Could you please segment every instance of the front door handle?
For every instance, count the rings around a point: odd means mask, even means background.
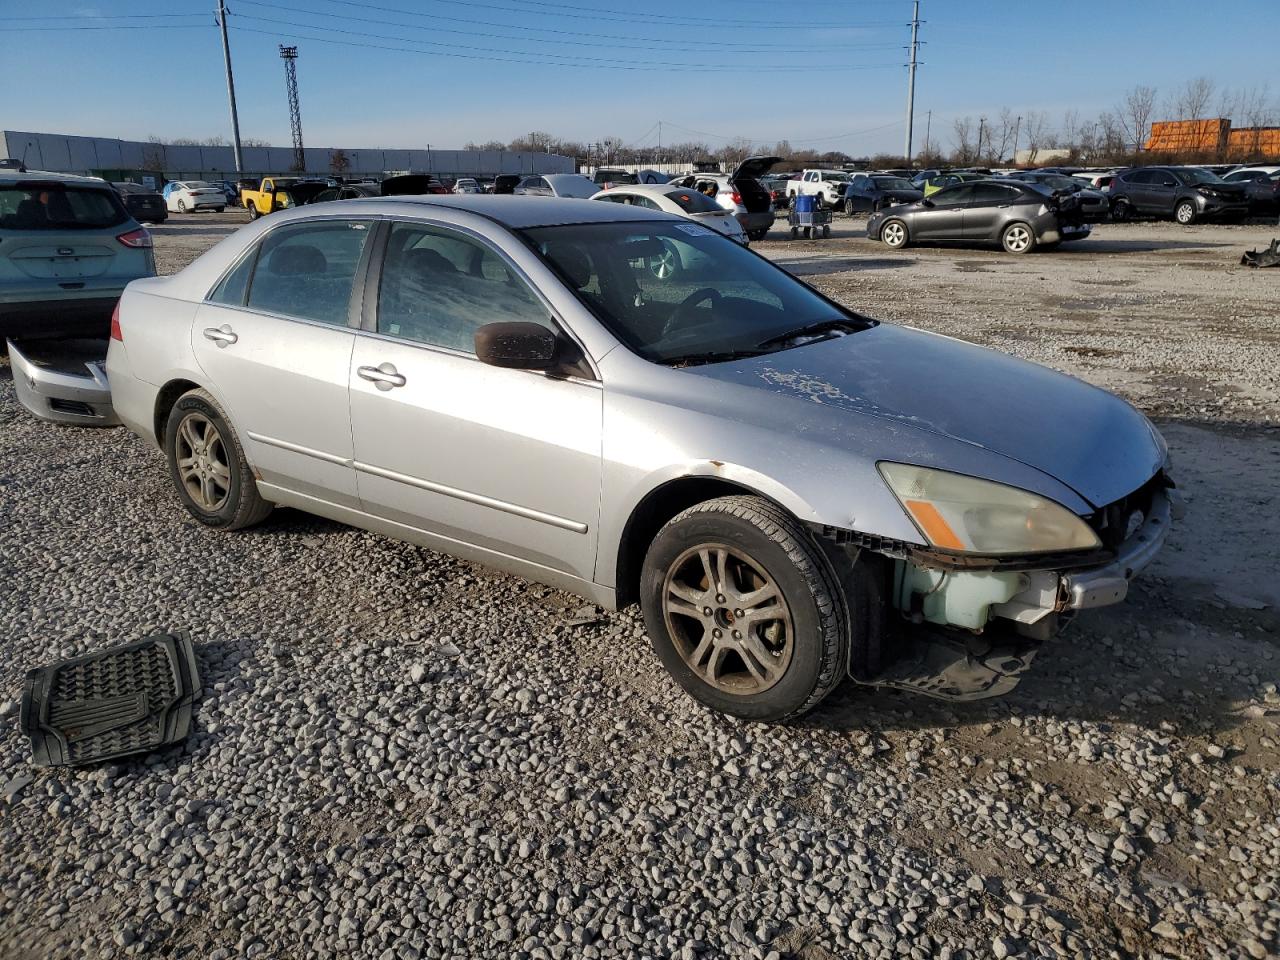
[[[376,367],[370,366],[362,366],[357,369],[357,373],[361,378],[373,382],[378,389],[384,391],[407,384],[405,376],[397,372],[395,366],[389,362],[384,362]]]
[[[229,324],[224,324],[220,327],[216,328],[205,328],[202,333],[205,338],[215,342],[220,349],[228,345],[236,343],[238,339],[238,335],[233,331]]]

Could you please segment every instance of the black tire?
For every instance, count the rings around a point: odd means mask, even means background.
[[[790,229],[790,238],[793,240],[797,238],[798,234],[798,228],[793,225]]]
[[[1197,218],[1197,213],[1195,205],[1191,200],[1183,200],[1175,204],[1173,219],[1181,225],[1188,226],[1194,224]]]
[[[748,239],[755,242],[762,241],[766,237],[768,230],[767,229],[758,229],[747,233]]]
[[[183,213],[187,212],[185,201],[180,198],[177,202],[178,213]]]
[[[1133,215],[1132,211],[1132,207],[1128,200],[1120,198],[1113,202],[1111,209],[1111,219],[1116,222],[1125,222],[1131,219]]]
[[[193,517],[208,527],[228,531],[241,529],[257,524],[271,512],[273,505],[262,498],[237,436],[229,421],[212,396],[204,389],[194,389],[182,395],[172,407],[166,424],[164,444],[171,479],[182,503]],[[179,462],[179,443],[187,443],[183,427],[188,421],[209,423],[216,431],[222,458],[227,469],[227,482],[222,500],[211,507],[203,505],[195,499],[180,471]]]
[[[846,199],[844,206],[844,210],[845,214],[851,217],[855,214],[855,206],[852,199]]]
[[[251,220],[257,220],[261,215],[255,204],[249,204],[247,207]]]
[[[215,208],[215,212],[219,213],[223,213],[225,209],[225,207],[221,206]]]
[[[778,506],[758,497],[744,495],[719,498],[694,505],[675,517],[658,532],[647,552],[641,576],[641,600],[646,626],[659,659],[686,692],[711,709],[746,720],[773,722],[796,717],[813,708],[839,685],[851,663],[849,611],[835,566],[805,528]],[[685,641],[672,636],[664,600],[669,578],[691,561],[683,558],[704,545],[713,550],[718,545],[747,557],[773,581],[789,614],[791,635],[783,669],[765,690],[735,693],[709,682],[687,662],[680,648]],[[866,648],[868,640],[861,629],[854,631],[855,643]],[[852,662],[863,663],[867,658],[864,651]],[[738,654],[726,654],[720,661],[727,662]],[[879,637],[873,643],[878,658]],[[730,595],[726,607],[736,602]]]

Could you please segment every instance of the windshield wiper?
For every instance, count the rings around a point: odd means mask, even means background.
[[[840,330],[852,333],[865,328],[856,323],[845,319],[827,319],[802,326],[768,338],[756,345],[756,350],[765,350],[775,346],[784,345],[791,341],[801,337],[815,336]]]
[[[723,362],[760,356],[764,351],[756,349],[744,349],[685,354],[662,359],[661,363],[668,366],[687,366],[710,363]]]

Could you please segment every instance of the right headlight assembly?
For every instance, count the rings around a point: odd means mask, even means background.
[[[878,465],[881,475],[927,541],[938,549],[986,555],[1027,554],[1091,549],[1101,546],[1101,541],[1085,521],[1057,503],[1027,491],[986,480],[918,466],[881,461]]]

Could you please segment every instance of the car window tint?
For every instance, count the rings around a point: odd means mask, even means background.
[[[659,210],[663,209],[656,203],[647,197],[637,195],[632,198],[632,205],[646,209]]]
[[[492,248],[465,236],[441,228],[399,222],[392,227],[378,293],[377,330],[381,333],[472,354],[475,331],[484,324],[503,321],[529,321],[554,329],[545,308],[524,282]]]
[[[368,223],[343,220],[291,225],[274,230],[263,240],[250,287],[248,307],[336,325],[345,325],[348,320],[348,307],[355,273],[370,231]]]
[[[967,185],[959,185],[951,187],[944,188],[933,195],[932,199],[936,205],[943,206],[970,202],[973,198],[974,187]]]
[[[718,212],[722,209],[713,199],[695,191],[679,190],[666,194],[667,198],[673,202],[684,211],[690,213]]]
[[[53,183],[34,183],[0,187],[0,228],[14,230],[66,230],[107,228],[128,221],[128,215],[115,194],[109,189],[69,187]]]
[[[210,295],[208,299],[213,302],[231,306],[243,306],[250,276],[252,273],[256,257],[255,249],[241,259],[237,266],[225,276]]]
[[[986,184],[980,183],[969,187],[960,188],[970,192],[972,202],[989,203],[1002,203],[1011,202],[1018,199],[1018,190],[997,184]]]

